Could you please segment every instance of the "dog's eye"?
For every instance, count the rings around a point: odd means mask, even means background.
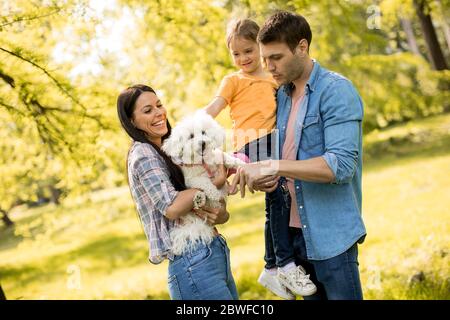
[[[191,139],[194,138],[194,134],[191,134],[190,137]]]
[[[203,135],[205,135],[205,131],[203,129],[202,134]]]

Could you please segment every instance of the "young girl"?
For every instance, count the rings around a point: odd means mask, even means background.
[[[216,97],[205,108],[210,115],[216,117],[228,104],[233,125],[233,133],[232,138],[234,150],[241,154],[245,154],[251,162],[266,160],[274,156],[277,145],[275,136],[272,132],[276,123],[276,106],[275,95],[277,86],[271,75],[264,71],[261,62],[259,47],[256,40],[260,28],[255,22],[249,19],[244,19],[231,22],[228,27],[226,41],[235,65],[240,70],[225,77],[222,81]],[[280,188],[271,193],[266,193],[266,212],[265,235],[266,249],[265,258],[266,265],[257,281],[277,295],[285,299],[296,299],[293,294],[304,295],[312,295],[316,289],[314,285],[304,273],[298,275],[292,270],[301,270],[295,266],[293,247],[288,238],[289,230],[289,207],[287,203],[289,195],[284,192],[286,182],[283,177],[280,181]],[[294,286],[287,288],[280,283],[278,277],[279,271],[286,275],[292,275],[290,281]]]

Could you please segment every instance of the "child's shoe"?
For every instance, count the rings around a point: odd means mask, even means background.
[[[276,295],[286,300],[295,300],[295,296],[284,286],[281,284],[277,276],[276,275],[272,275],[264,268],[259,277],[258,282],[263,286],[269,290]]]
[[[284,272],[279,267],[277,276],[280,283],[291,291],[292,293],[303,296],[308,296],[312,295],[316,293],[317,289],[313,282],[309,279],[309,275],[306,275],[306,271],[300,265],[295,268],[288,270],[290,271]]]

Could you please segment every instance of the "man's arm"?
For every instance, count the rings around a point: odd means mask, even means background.
[[[236,175],[230,188],[230,192],[235,192],[238,184],[240,185],[241,197],[245,197],[245,186],[246,184],[251,192],[254,190],[266,192],[272,192],[276,187],[278,180],[277,176],[283,176],[289,178],[306,181],[320,183],[330,183],[335,181],[335,177],[332,171],[323,157],[317,157],[306,160],[268,160],[256,163],[248,164],[241,168]]]
[[[277,175],[285,176],[291,178],[305,181],[321,183],[348,183],[352,178],[356,169],[359,157],[359,145],[361,137],[361,123],[363,115],[362,103],[357,92],[348,80],[342,79],[332,83],[328,89],[324,92],[323,101],[320,109],[323,122],[325,151],[322,156],[305,160],[290,161],[288,160],[282,160],[277,164],[273,164],[277,169]]]
[[[327,90],[324,96],[324,102],[321,108],[324,130],[325,152],[322,157],[332,171],[335,177],[333,183],[339,184],[348,183],[352,180],[362,154],[360,154],[360,145],[362,137],[363,106],[360,96],[349,80],[343,79],[335,82],[331,88]]]
[[[318,157],[305,160],[280,160],[278,164],[278,168],[277,175],[299,180],[322,183],[329,183],[334,182],[335,178],[334,174],[323,157]]]
[[[233,181],[231,191],[239,182],[242,193],[243,184],[247,184],[252,192],[254,187],[258,190],[265,191],[261,181],[270,175],[279,175],[310,182],[325,183],[348,183],[354,175],[360,155],[358,150],[361,137],[361,123],[363,116],[362,103],[358,94],[350,82],[346,80],[338,80],[324,93],[323,102],[321,108],[324,130],[325,151],[322,156],[306,160],[298,160],[294,161],[286,160],[273,160],[247,165],[241,171],[239,177],[235,177],[237,181]]]

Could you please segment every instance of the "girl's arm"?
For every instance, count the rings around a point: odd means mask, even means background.
[[[192,211],[193,207],[193,200],[197,192],[201,190],[197,189],[187,189],[179,192],[172,204],[168,207],[164,215],[171,220],[175,220],[187,214]]]
[[[214,118],[227,106],[227,102],[226,101],[223,97],[217,96],[204,108],[206,112]]]

